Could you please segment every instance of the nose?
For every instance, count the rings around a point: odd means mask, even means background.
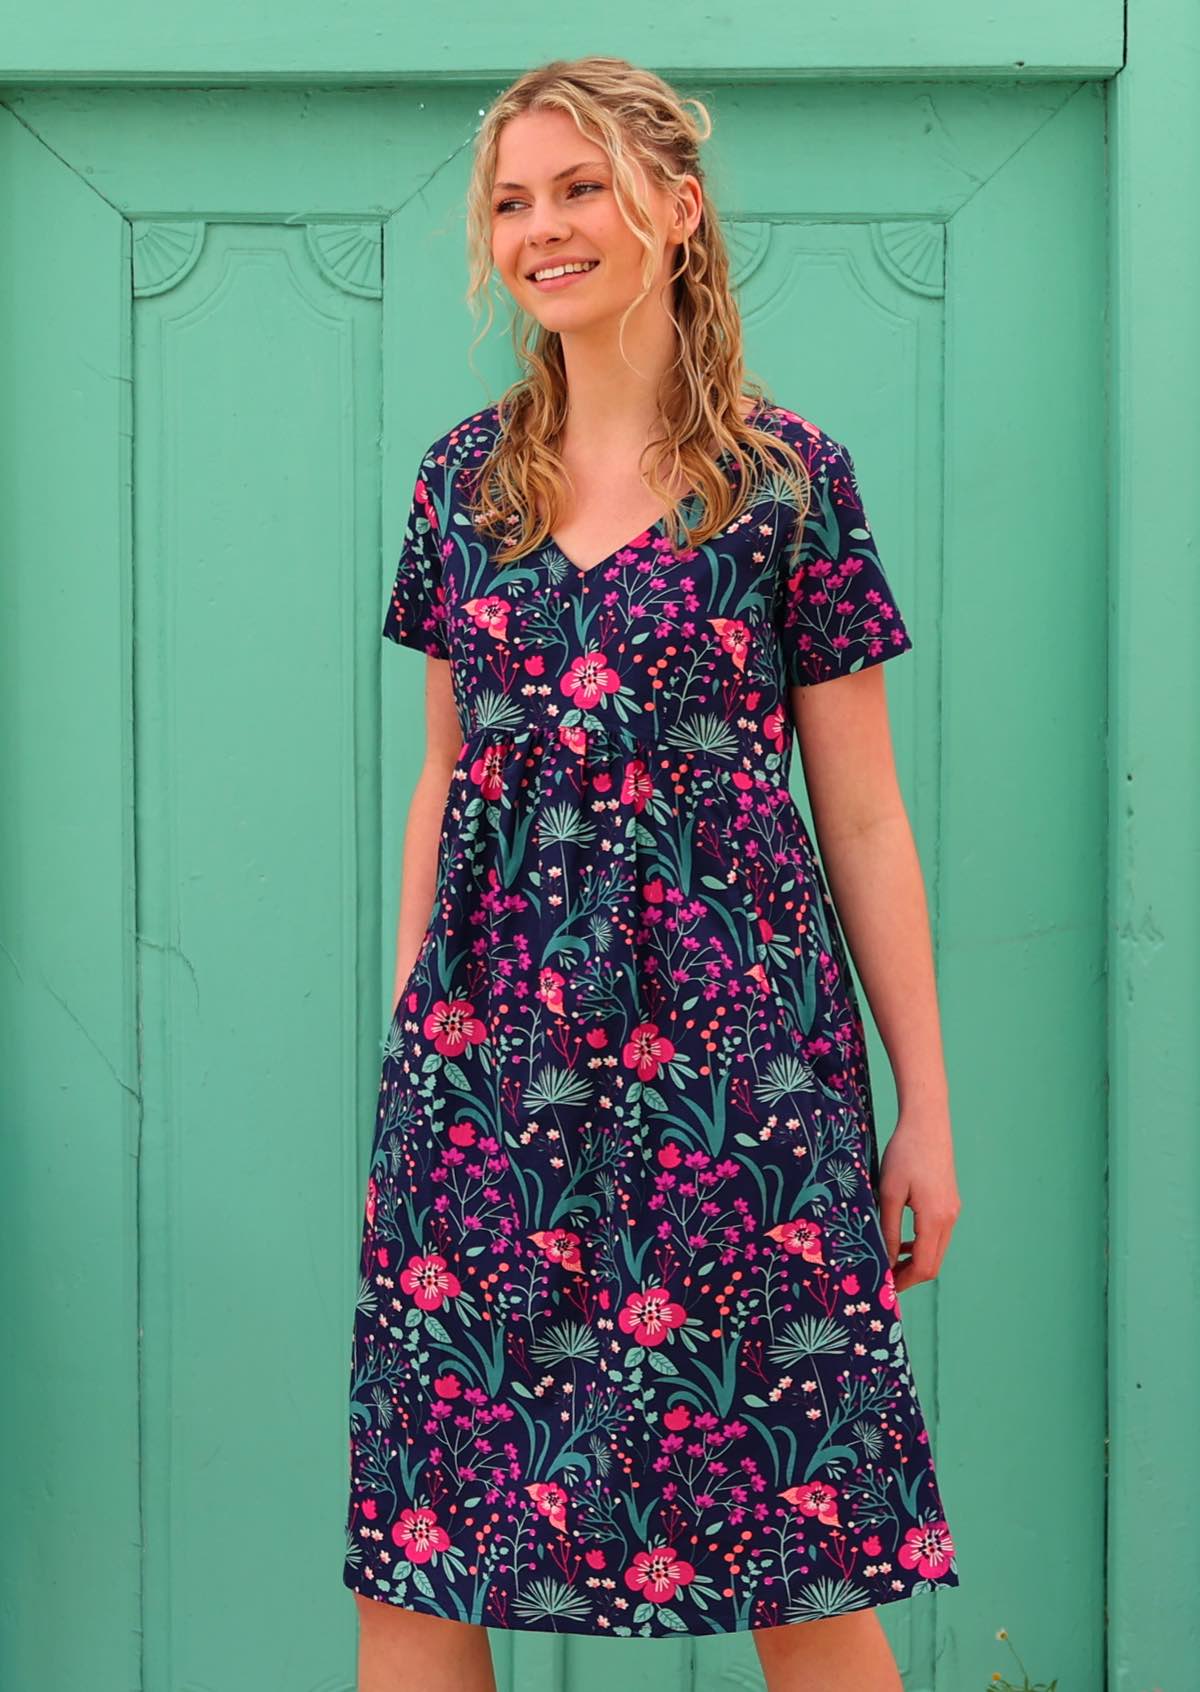
[[[526,250],[536,259],[550,255],[569,238],[570,231],[569,226],[551,204],[540,211],[531,212],[531,226],[526,233]]]

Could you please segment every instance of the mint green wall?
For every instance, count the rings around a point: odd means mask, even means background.
[[[11,244],[0,278],[1,504],[7,518],[0,661],[8,801],[0,847],[0,1031],[10,1388],[4,1399],[3,1687],[352,1687],[354,1609],[340,1582],[345,1375],[361,1191],[388,988],[403,814],[418,760],[422,665],[382,649],[378,629],[415,455],[437,431],[496,395],[511,372],[500,326],[469,365],[461,202],[477,111],[509,72],[454,86],[491,44],[479,30],[411,37],[373,62],[407,67],[404,87],[215,89],[269,39],[228,24],[227,64],[174,29],[171,55],[141,27],[54,38],[62,15],[10,37],[0,120],[0,213]],[[936,52],[908,65],[893,13],[857,6],[819,40],[764,11],[760,32],[680,29],[703,72],[667,72],[713,107],[712,185],[731,238],[751,367],[779,397],[851,444],[874,528],[914,635],[914,664],[888,684],[898,759],[930,891],[964,1212],[940,1277],[904,1307],[964,1584],[883,1619],[913,1692],[970,1692],[1011,1662],[992,1634],[1006,1625],[1036,1681],[1135,1692],[1184,1684],[1195,1555],[1176,1447],[1196,1359],[1162,1339],[1191,1331],[1169,1288],[1195,1286],[1194,1161],[1179,1000],[1195,967],[1161,955],[1183,919],[1195,799],[1172,836],[1157,766],[1168,694],[1158,675],[1163,625],[1188,627],[1187,538],[1157,534],[1179,456],[1156,413],[1191,341],[1160,330],[1176,299],[1162,299],[1154,142],[1191,147],[1193,130],[1120,76],[1120,12],[1007,14],[996,31],[946,12]],[[758,1684],[752,1643],[742,1638],[625,1646],[619,1668],[633,1686]],[[614,1643],[493,1633],[504,1682],[583,1692],[614,1671]],[[364,33],[330,41],[293,18],[280,83],[311,63],[350,83],[370,74]],[[603,43],[534,39],[522,62],[591,49],[657,60],[632,23]],[[49,87],[84,60],[106,81],[202,78],[210,87]],[[753,44],[753,63],[804,61],[802,80],[729,81]],[[822,63],[853,69],[868,25],[876,81],[817,79]],[[871,1048],[885,1136],[894,1103],[878,1039]]]

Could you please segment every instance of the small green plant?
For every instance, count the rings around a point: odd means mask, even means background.
[[[1057,1677],[1049,1683],[1031,1683],[1024,1666],[1011,1643],[1007,1630],[1001,1627],[996,1633],[996,1638],[1007,1642],[1017,1660],[1022,1676],[1022,1680],[1019,1685],[1010,1681],[998,1672],[993,1673],[989,1681],[988,1692],[1057,1692],[1058,1682]],[[1153,1687],[1149,1692],[1163,1692],[1161,1687]]]
[[[996,1631],[996,1638],[1007,1642],[1017,1661],[1022,1677],[1020,1684],[1008,1680],[998,1672],[992,1674],[989,1684],[989,1692],[1057,1692],[1058,1682],[1057,1677],[1049,1683],[1033,1683],[1029,1680],[1027,1672],[1010,1639],[1006,1629],[1001,1628]]]

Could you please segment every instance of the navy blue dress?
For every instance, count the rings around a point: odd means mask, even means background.
[[[912,644],[872,542],[848,451],[793,411],[764,404],[753,419],[800,449],[813,484],[801,551],[789,574],[784,550],[798,513],[779,476],[766,477],[729,528],[697,549],[677,552],[661,521],[585,571],[550,544],[503,568],[469,516],[471,486],[501,427],[496,406],[462,420],[423,455],[383,634],[450,663],[463,738],[443,812],[433,914],[387,1031],[366,1200],[351,1367],[346,1586],[384,1602],[487,1626],[641,1638],[733,1632],[828,1616],[959,1583],[878,1214],[878,1158],[863,1026],[842,935],[815,848],[789,790],[792,685],[814,685],[904,653]]]

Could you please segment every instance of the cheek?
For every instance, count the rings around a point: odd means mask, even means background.
[[[619,217],[613,217],[602,232],[598,232],[597,237],[613,271],[628,279],[635,279],[639,276],[644,256],[642,245]]]
[[[519,243],[507,238],[503,229],[493,232],[491,243],[491,254],[493,263],[497,270],[510,277],[520,262]]]

